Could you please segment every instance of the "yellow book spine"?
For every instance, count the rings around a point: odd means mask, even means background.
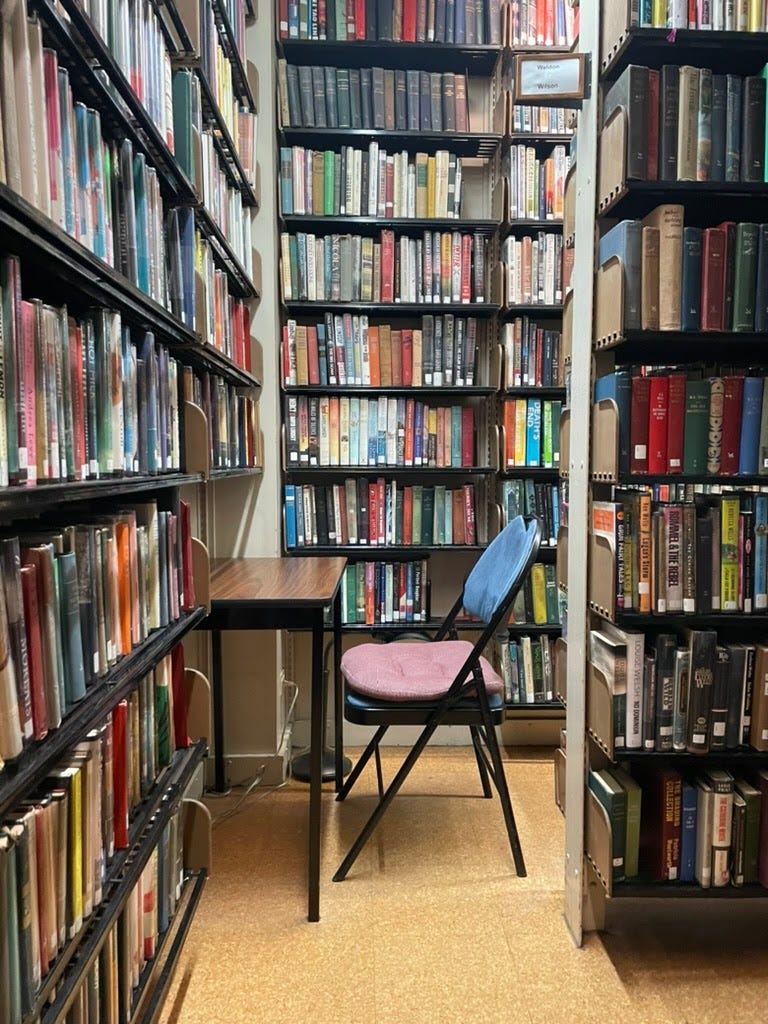
[[[762,28],[762,12],[763,0],[750,0],[748,14],[748,31],[753,32],[759,32]]]
[[[427,162],[427,217],[432,218],[435,216],[435,201],[436,179],[436,157],[430,156]]]
[[[527,420],[527,402],[523,400],[517,400],[515,410],[515,445],[514,466],[524,467],[526,463],[526,442]]]
[[[726,611],[736,611],[738,607],[739,552],[738,548],[739,536],[739,508],[740,504],[738,498],[723,498],[721,506],[721,610]]]
[[[665,28],[667,24],[667,0],[653,0],[653,28]]]
[[[532,566],[531,575],[533,602],[533,609],[534,623],[538,625],[544,625],[547,621],[546,606],[545,577],[544,564],[537,563]]]

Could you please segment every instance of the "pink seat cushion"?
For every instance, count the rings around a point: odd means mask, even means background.
[[[341,663],[342,672],[352,689],[364,696],[386,701],[419,701],[435,699],[444,695],[473,649],[473,645],[466,641],[443,641],[439,642],[398,642],[387,644],[362,644],[344,652]],[[481,657],[480,663],[488,694],[503,694],[503,682],[485,658]]]

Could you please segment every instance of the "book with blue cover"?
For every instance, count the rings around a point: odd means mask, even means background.
[[[538,467],[541,462],[541,401],[537,399],[529,399],[527,405],[526,444],[526,466],[531,467]]]
[[[642,225],[640,221],[632,220],[624,220],[612,228],[600,239],[598,247],[598,266],[603,267],[612,257],[619,257],[623,266],[624,292],[624,325],[627,330],[639,330],[641,326],[641,253]]]
[[[680,858],[679,881],[693,883],[695,879],[696,830],[697,820],[697,787],[685,781],[682,786],[681,819]]]
[[[603,376],[595,381],[594,392],[595,402],[611,399],[616,403],[618,411],[619,439],[619,474],[628,474],[630,470],[630,430],[631,408],[631,376],[629,371],[622,370]]]
[[[760,427],[761,421],[764,382],[762,377],[754,377],[748,376],[744,378],[742,404],[742,414],[738,474],[743,475],[758,475]]]

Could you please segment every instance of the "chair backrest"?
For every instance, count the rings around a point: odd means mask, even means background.
[[[505,612],[516,596],[537,556],[541,539],[541,527],[538,519],[519,516],[510,522],[490,544],[477,562],[465,583],[462,601],[465,611],[475,616],[489,627],[483,632],[488,635],[495,630]]]

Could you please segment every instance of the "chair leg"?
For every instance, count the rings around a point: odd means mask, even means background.
[[[516,871],[518,877],[527,877],[523,854],[515,821],[497,739],[489,708],[487,694],[484,690],[479,693],[479,703],[484,722],[486,745],[490,754],[494,775],[494,780],[499,796],[504,816],[505,822]]]
[[[484,799],[492,799],[492,792],[487,769],[479,747],[480,740],[477,727],[470,725],[470,730],[472,741],[474,751],[480,776]]]
[[[380,747],[378,742],[375,749],[375,760],[377,776],[377,780],[379,799],[383,799],[384,793],[383,774],[382,769],[380,751]]]
[[[387,725],[379,727],[357,762],[338,793],[336,797],[336,801],[343,801],[352,788],[374,752],[378,755],[378,744],[388,729]]]
[[[333,881],[338,882],[343,881],[395,796],[401,787],[430,738],[435,731],[442,717],[442,707],[439,712],[433,715],[433,719],[427,724],[368,820],[333,877]]]

